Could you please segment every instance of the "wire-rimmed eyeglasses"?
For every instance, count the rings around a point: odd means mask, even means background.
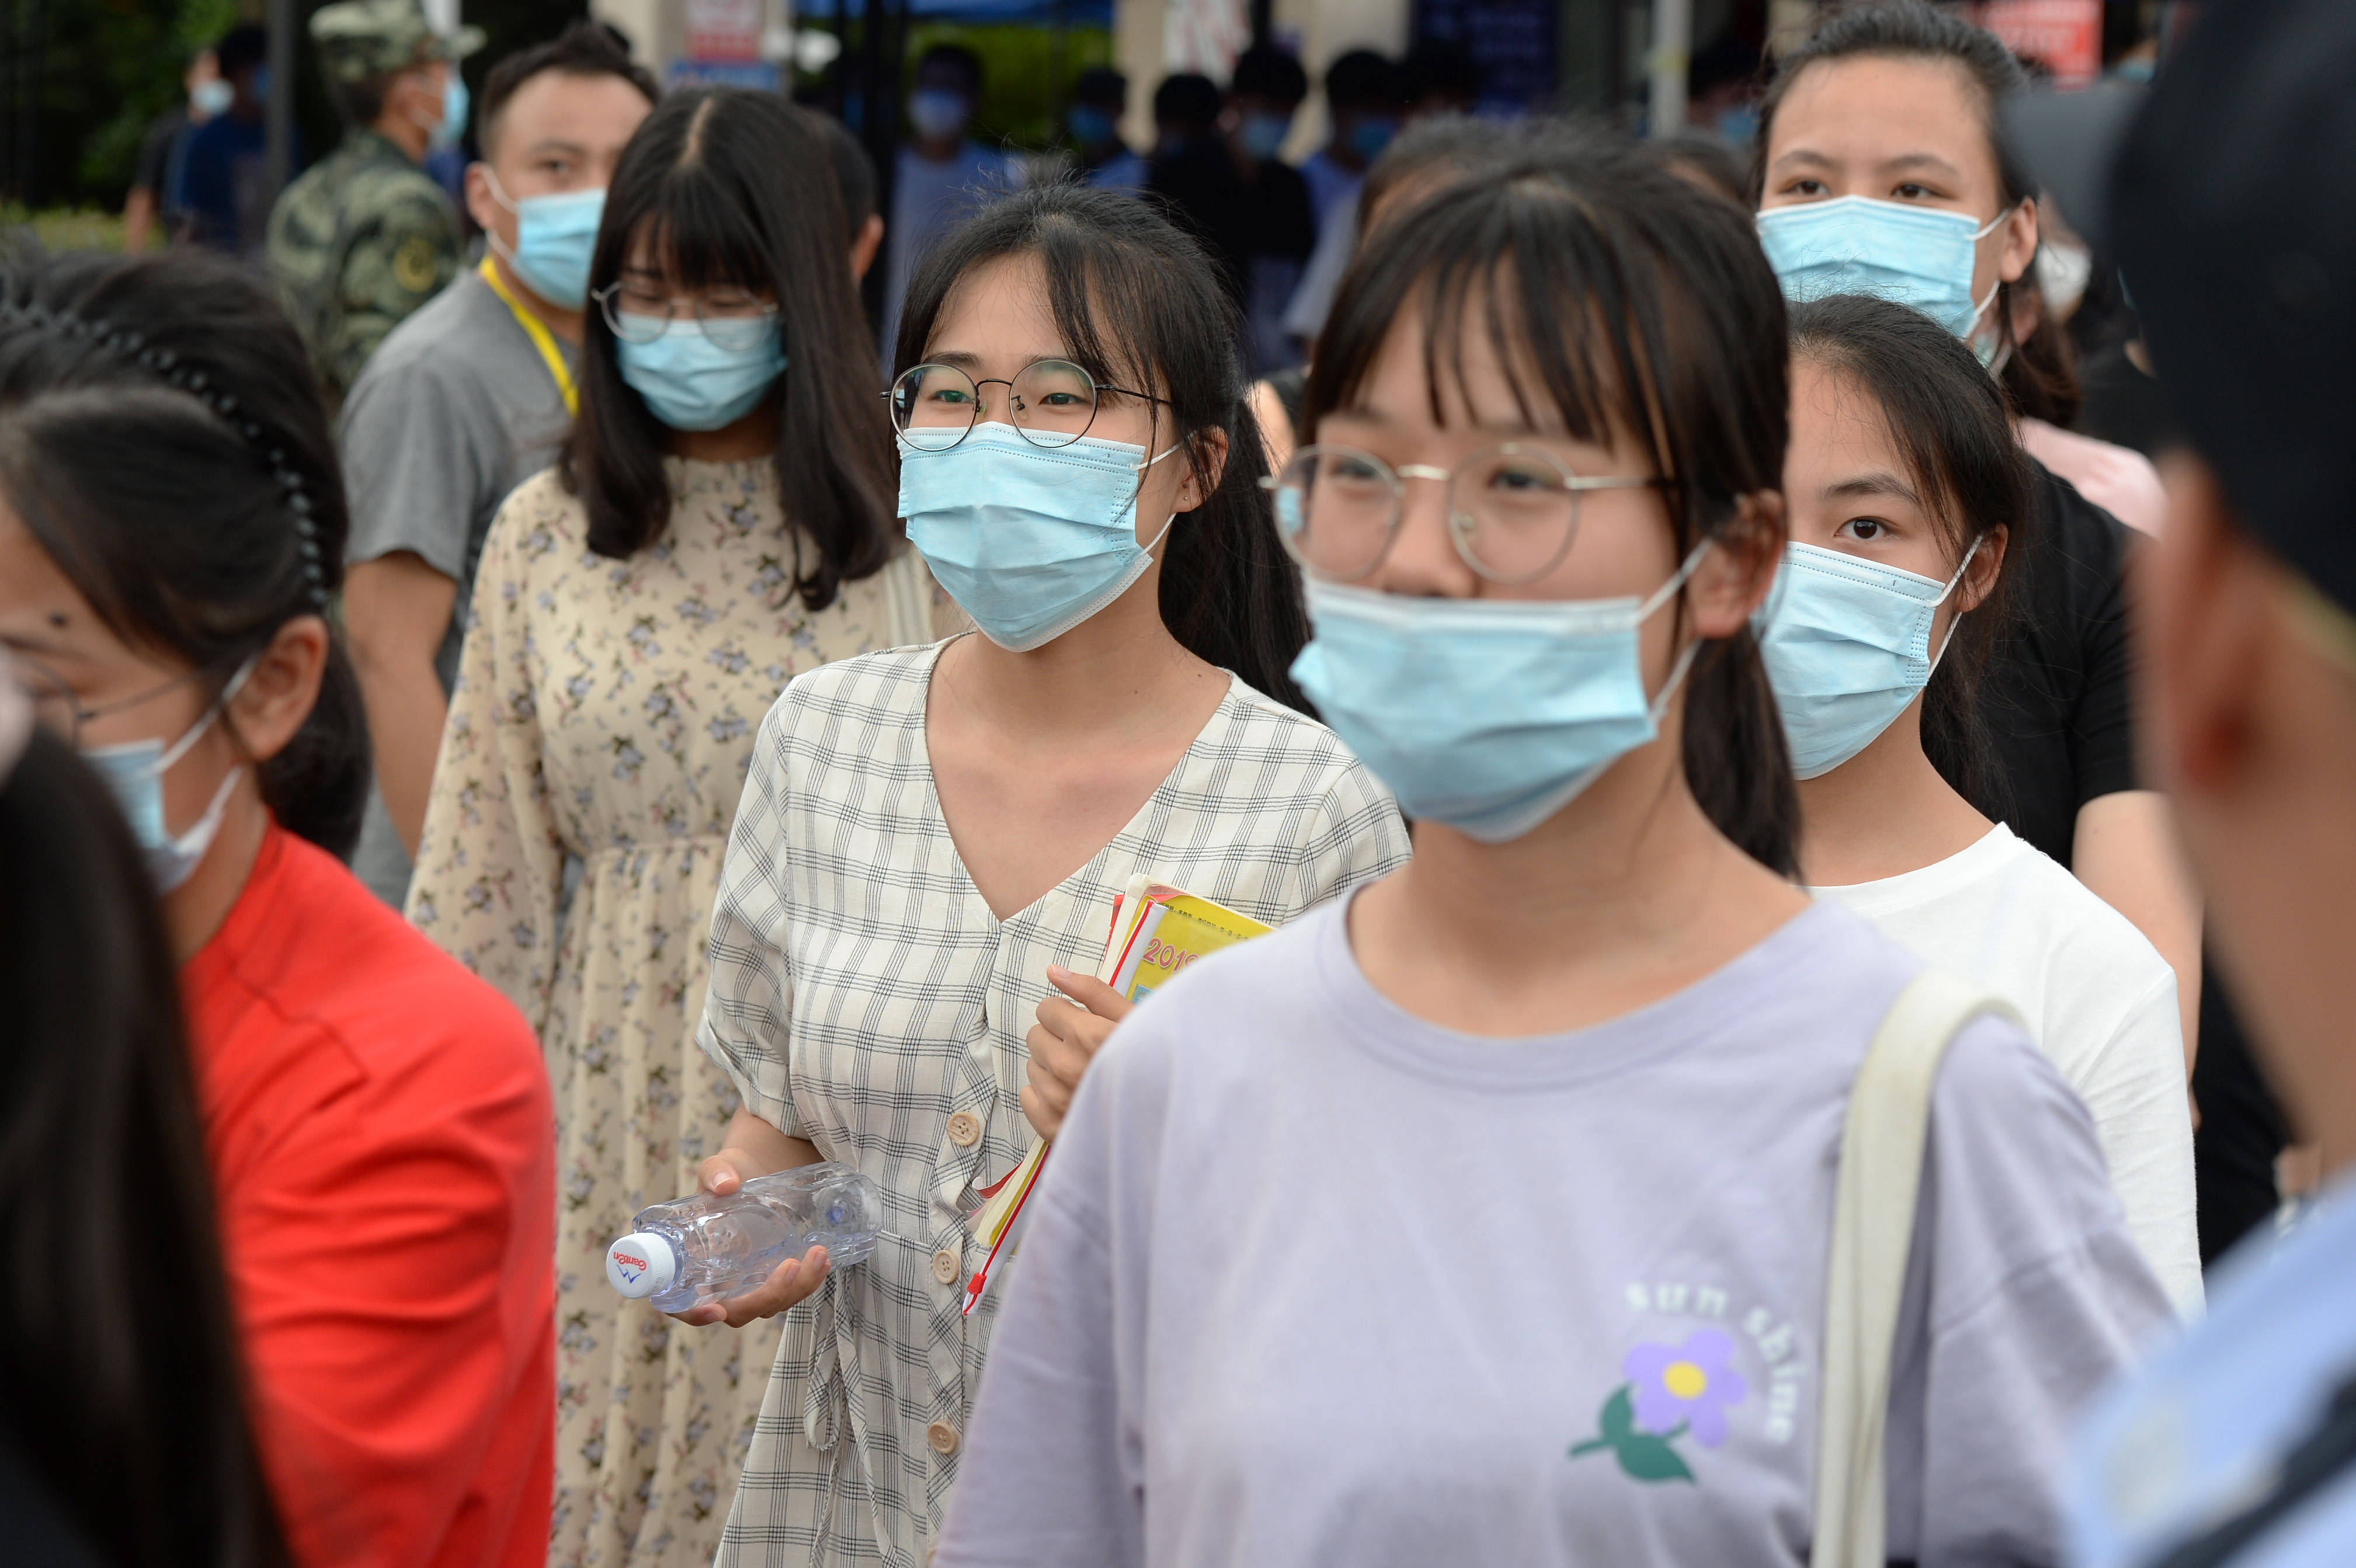
[[[886,391],[895,429],[912,446],[928,451],[947,450],[961,443],[987,411],[982,389],[994,385],[1005,387],[1008,421],[1026,441],[1046,449],[1068,445],[1087,433],[1108,395],[1158,404],[1167,400],[1102,382],[1079,365],[1064,359],[1044,358],[1033,362],[1012,378],[973,378],[957,367],[933,363],[919,364],[904,372]]]
[[[1543,449],[1508,443],[1473,452],[1450,470],[1417,464],[1395,468],[1370,453],[1343,445],[1314,444],[1299,449],[1280,473],[1258,481],[1273,496],[1279,534],[1285,547],[1304,567],[1328,581],[1348,582],[1368,576],[1389,552],[1404,514],[1405,480],[1443,482],[1449,533],[1459,556],[1481,577],[1504,584],[1527,583],[1546,575],[1567,556],[1577,535],[1580,499],[1587,491],[1660,487],[1666,482],[1647,476],[1576,476],[1560,460]]]
[[[696,295],[688,304],[688,314],[714,346],[733,352],[752,348],[777,329],[778,308],[742,291],[714,291]],[[593,293],[607,325],[617,338],[642,345],[656,340],[680,315],[680,302],[670,296],[631,289],[620,281]]]
[[[0,679],[13,679],[30,698],[36,721],[78,748],[85,721],[134,709],[199,677],[205,671],[195,668],[128,697],[93,708],[84,707],[65,677],[44,663],[18,651],[0,651]]]

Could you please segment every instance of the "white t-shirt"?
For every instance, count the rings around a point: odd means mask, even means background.
[[[2182,1316],[2196,1316],[2202,1304],[2190,1118],[2177,987],[2173,971],[2132,923],[2057,864],[1999,824],[1968,849],[1916,871],[1881,880],[1812,891],[1858,913],[1923,960],[1988,988],[2019,1008],[2034,1040],[2091,1111],[2104,1156],[2131,1232]]]

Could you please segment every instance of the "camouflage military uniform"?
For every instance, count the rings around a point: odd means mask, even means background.
[[[445,193],[393,144],[375,132],[354,127],[336,152],[289,187],[272,214],[268,240],[270,266],[328,388],[339,399],[389,330],[446,285],[462,265],[461,231]]]
[[[285,188],[272,214],[267,236],[270,268],[331,395],[339,400],[390,330],[453,280],[461,263],[461,230],[448,197],[395,143],[372,129],[355,123],[335,153]],[[331,83],[380,83],[440,61],[454,62],[480,46],[484,35],[474,27],[436,34],[417,0],[339,0],[315,12],[309,27]]]

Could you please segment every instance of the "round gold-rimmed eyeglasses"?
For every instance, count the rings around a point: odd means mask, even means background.
[[[1288,551],[1309,571],[1328,581],[1348,583],[1371,574],[1388,552],[1403,518],[1406,480],[1442,482],[1450,536],[1459,555],[1478,575],[1503,584],[1527,583],[1544,576],[1566,558],[1577,535],[1581,496],[1589,491],[1665,487],[1665,481],[1647,476],[1577,476],[1552,453],[1509,442],[1473,452],[1449,470],[1417,464],[1395,468],[1369,453],[1344,445],[1314,444],[1298,449],[1280,473],[1258,481],[1273,496],[1279,535]]]

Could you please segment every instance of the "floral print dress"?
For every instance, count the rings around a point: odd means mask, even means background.
[[[557,1568],[702,1568],[712,1561],[779,1340],[777,1323],[680,1332],[645,1302],[623,1302],[605,1278],[603,1252],[640,1207],[692,1190],[697,1163],[720,1147],[738,1091],[695,1041],[707,984],[706,940],[719,872],[761,719],[790,678],[824,662],[930,638],[930,589],[913,551],[810,613],[791,592],[796,542],[780,512],[771,464],[670,461],[671,522],[659,540],[623,561],[589,551],[584,507],[547,471],[518,486],[489,529],[429,806],[408,915],[422,931],[508,995],[538,1030],[554,1087],[558,1124],[558,1438],[551,1560]]]

